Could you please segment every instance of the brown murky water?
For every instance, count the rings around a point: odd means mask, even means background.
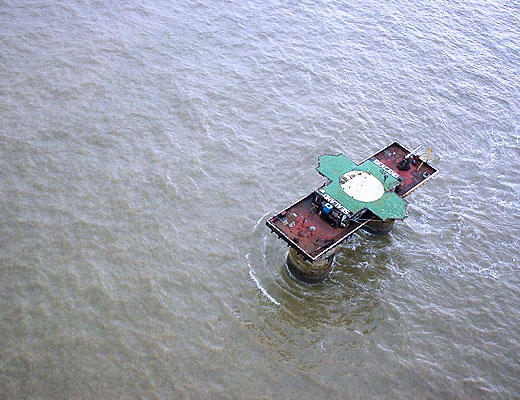
[[[119,2],[61,1],[0,2],[0,399],[389,399],[513,399],[520,393],[520,294],[518,206],[520,195],[519,7],[516,2],[392,2],[388,3],[159,1]],[[323,181],[314,169],[319,154],[342,152],[357,162],[395,139],[412,148],[421,143],[434,149],[434,163],[441,175],[409,197],[408,217],[384,238],[362,233],[341,247],[332,277],[320,286],[306,287],[289,279],[283,266],[287,248],[263,225],[268,216],[315,189]]]

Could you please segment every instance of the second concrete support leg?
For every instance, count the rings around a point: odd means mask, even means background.
[[[371,233],[375,234],[379,234],[381,235],[390,232],[393,227],[395,220],[389,220],[385,221],[379,220],[375,220],[370,222],[369,222],[363,226],[363,230],[364,229]]]

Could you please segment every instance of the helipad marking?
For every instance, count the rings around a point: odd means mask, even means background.
[[[381,198],[385,191],[382,183],[373,175],[366,171],[349,171],[340,178],[340,183],[341,187],[345,193],[356,200],[363,202],[372,202]]]

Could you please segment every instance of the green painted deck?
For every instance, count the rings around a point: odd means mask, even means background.
[[[362,164],[358,165],[343,155],[324,155],[319,158],[318,172],[329,179],[331,182],[320,190],[322,193],[326,193],[341,204],[347,209],[354,214],[364,209],[368,209],[380,218],[384,220],[389,219],[402,219],[406,217],[406,202],[393,191],[393,190],[400,182],[371,161],[366,161]],[[370,202],[365,202],[357,200],[350,196],[342,189],[340,181],[343,175],[350,171],[365,171],[377,178],[382,184],[384,188],[384,194],[377,200]]]

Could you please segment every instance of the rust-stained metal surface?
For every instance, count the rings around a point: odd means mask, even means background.
[[[312,261],[318,258],[329,250],[337,245],[364,225],[365,221],[359,218],[355,221],[353,221],[344,228],[334,227],[319,216],[317,207],[312,204],[313,192],[306,197],[273,217],[267,221],[268,227],[292,247],[296,249],[306,258]]]
[[[410,151],[396,142],[394,142],[367,159],[372,161],[377,160],[393,170],[396,173],[403,179],[399,186],[397,187],[396,192],[400,197],[405,197],[435,175],[438,171],[427,163],[417,157],[413,157],[409,170],[400,170],[397,165]]]
[[[297,250],[302,256],[311,261],[315,261],[345,240],[363,226],[377,217],[368,210],[362,210],[352,217],[345,227],[330,224],[327,220],[319,215],[319,207],[312,202],[316,193],[320,193],[319,189],[315,192],[311,193],[304,198],[272,217],[266,222],[267,226],[289,245]],[[404,197],[431,178],[436,174],[437,170],[417,157],[411,157],[410,170],[401,170],[396,166],[405,156],[409,154],[409,150],[395,142],[365,160],[370,160],[383,167],[395,177],[402,181],[394,190],[400,197]]]

